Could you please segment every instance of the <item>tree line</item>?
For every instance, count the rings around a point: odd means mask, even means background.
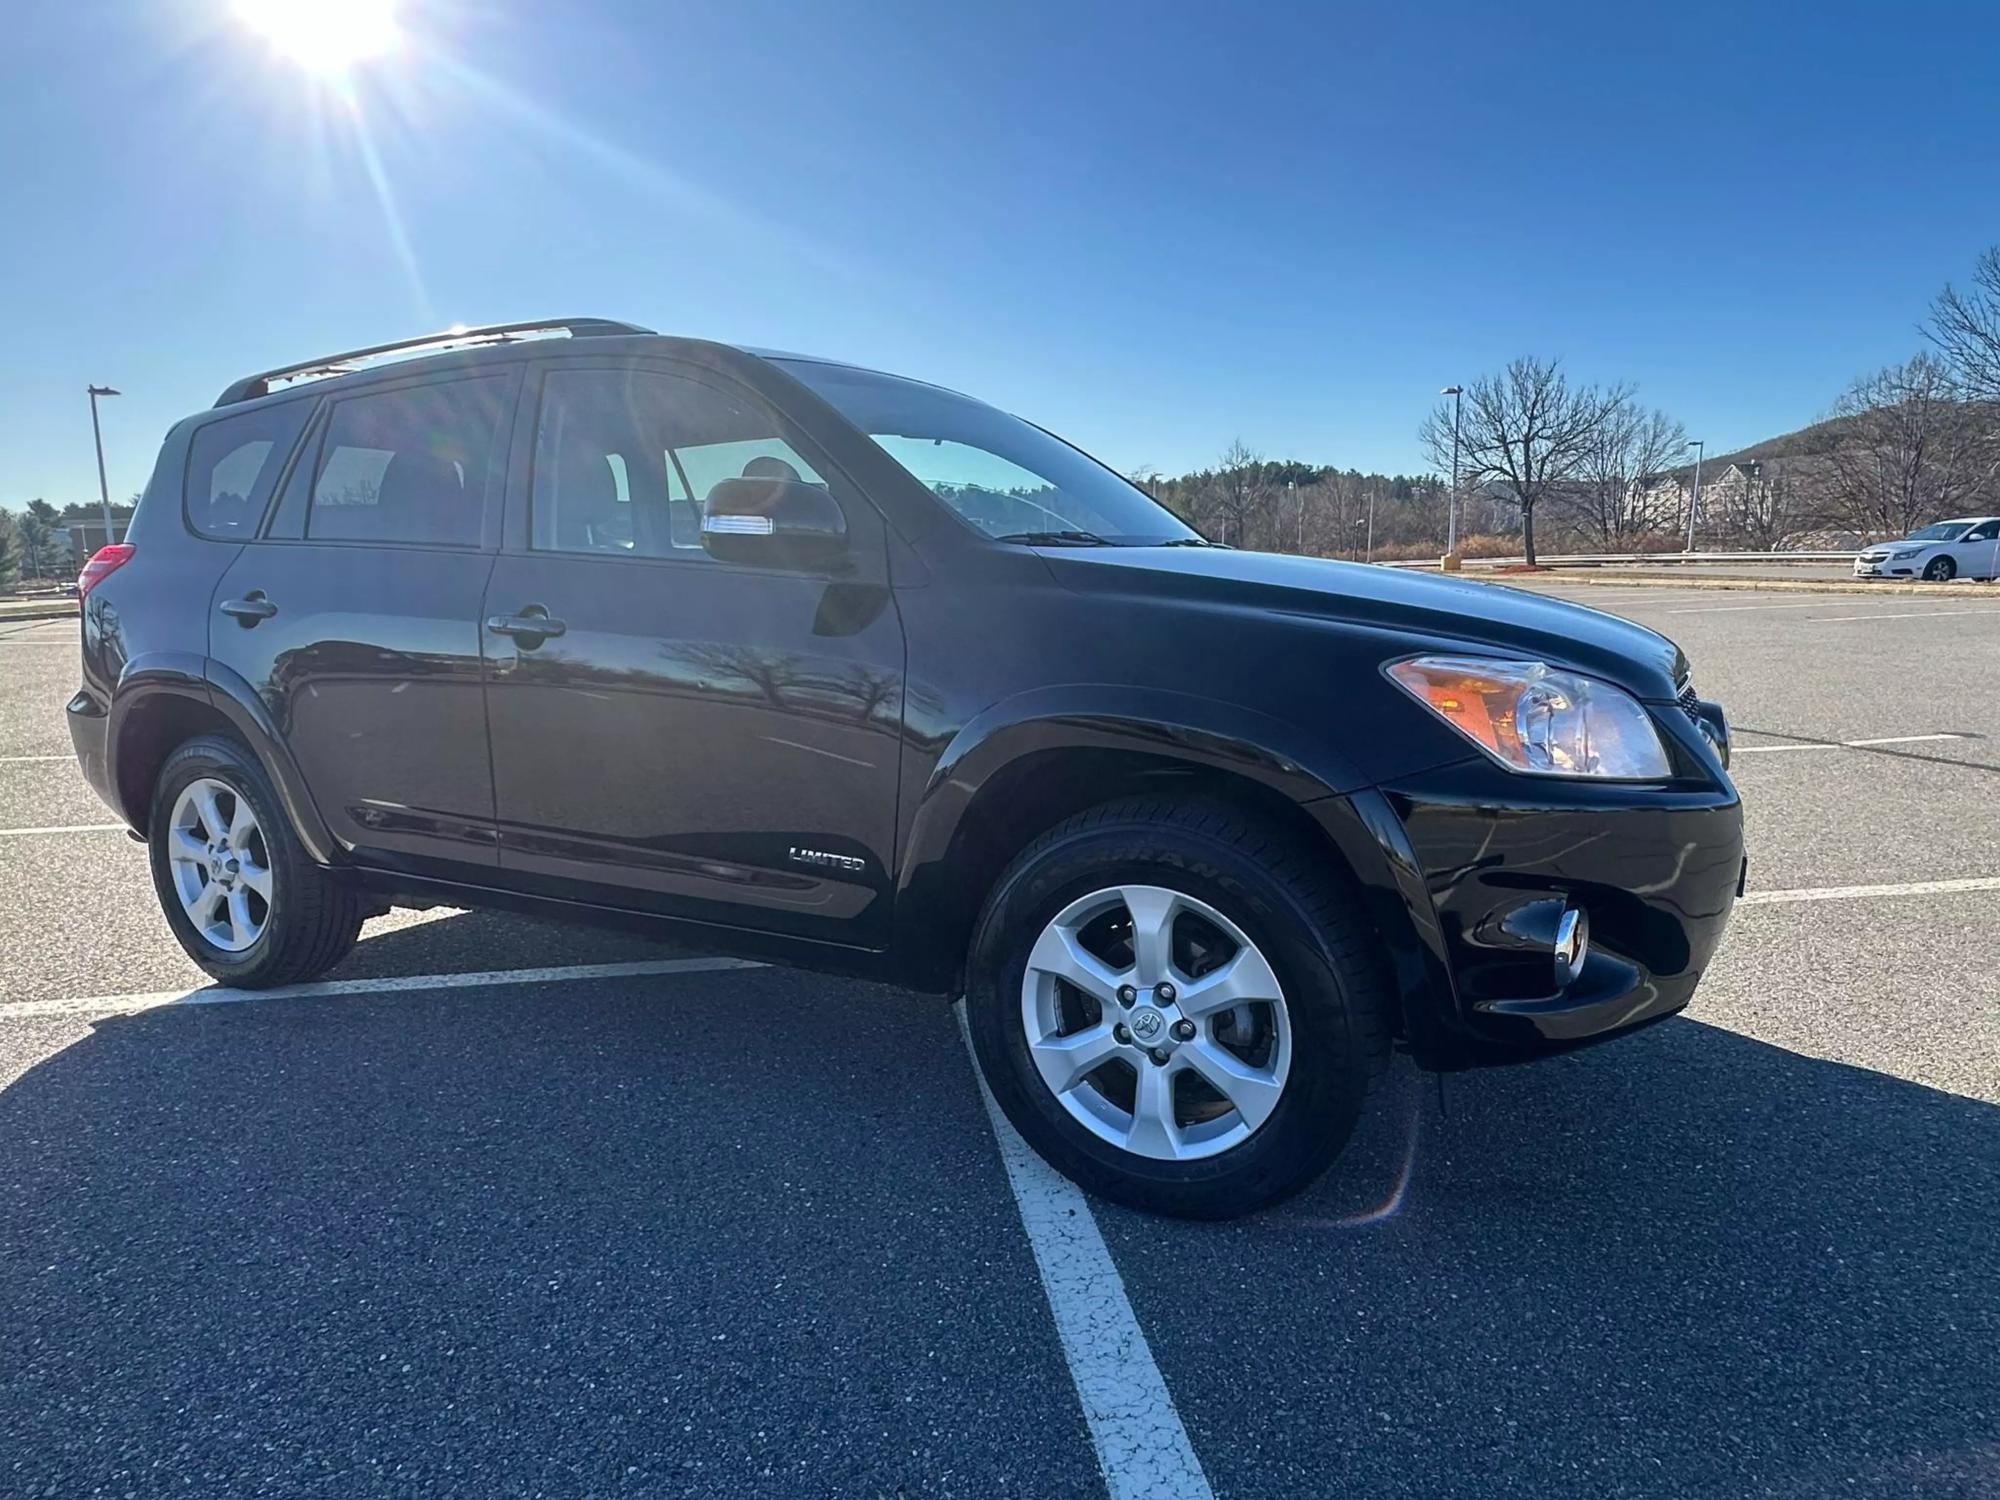
[[[1682,421],[1643,402],[1632,385],[1573,382],[1558,360],[1527,355],[1464,385],[1456,400],[1442,397],[1423,419],[1417,435],[1432,474],[1385,475],[1266,459],[1236,440],[1211,468],[1169,479],[1149,469],[1131,477],[1184,518],[1217,540],[1254,549],[1336,556],[1415,557],[1444,551],[1455,469],[1460,552],[1475,556],[1519,553],[1532,563],[1544,538],[1578,551],[1664,551],[1687,545],[1691,518],[1696,546],[1767,551],[1821,539],[1826,546],[1905,533],[1937,519],[1968,513],[2000,513],[2000,245],[1982,254],[1967,287],[1946,286],[1921,325],[1927,348],[1849,383],[1824,420],[1796,434],[1732,454],[1708,454],[1699,502],[1695,504],[1696,456]]]

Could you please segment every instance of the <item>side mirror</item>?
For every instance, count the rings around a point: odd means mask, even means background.
[[[789,569],[806,570],[823,567],[845,554],[846,546],[844,515],[829,493],[818,486],[791,480],[758,477],[720,480],[709,490],[701,523],[703,548],[717,560]]]

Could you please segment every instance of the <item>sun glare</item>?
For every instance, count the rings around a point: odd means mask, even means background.
[[[281,53],[303,67],[323,75],[340,75],[358,64],[393,50],[399,39],[393,0],[234,0],[237,16]]]

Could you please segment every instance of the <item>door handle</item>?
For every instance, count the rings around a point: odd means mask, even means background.
[[[486,622],[486,629],[494,633],[522,639],[524,649],[531,648],[542,640],[561,636],[567,631],[565,622],[550,617],[537,606],[531,606],[517,615],[489,617]]]
[[[221,612],[234,618],[246,629],[253,627],[262,620],[275,616],[278,612],[278,607],[268,599],[261,590],[254,590],[241,599],[224,601],[219,607]]]

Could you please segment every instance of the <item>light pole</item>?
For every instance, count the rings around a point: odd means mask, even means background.
[[[1447,555],[1455,554],[1457,508],[1458,504],[1460,437],[1460,416],[1462,404],[1462,386],[1452,385],[1442,389],[1440,394],[1454,397],[1453,441],[1450,495],[1448,501],[1448,522]]]
[[[1303,556],[1303,538],[1304,504],[1303,496],[1298,495],[1296,481],[1287,481],[1287,489],[1295,496],[1297,503],[1297,552]]]
[[[102,514],[105,527],[105,544],[110,545],[114,539],[112,532],[112,523],[98,409],[98,397],[117,397],[121,392],[113,388],[93,385],[87,386],[90,398],[97,463],[100,482],[100,491]]]
[[[1686,551],[1692,554],[1695,544],[1695,533],[1700,494],[1702,460],[1705,453],[1705,443],[1701,440],[1690,440],[1684,445],[1694,447],[1697,452],[1689,509]]]
[[[1369,493],[1366,525],[1367,529],[1367,548],[1365,560],[1372,563],[1372,551],[1376,496],[1375,492],[1372,487]]]

